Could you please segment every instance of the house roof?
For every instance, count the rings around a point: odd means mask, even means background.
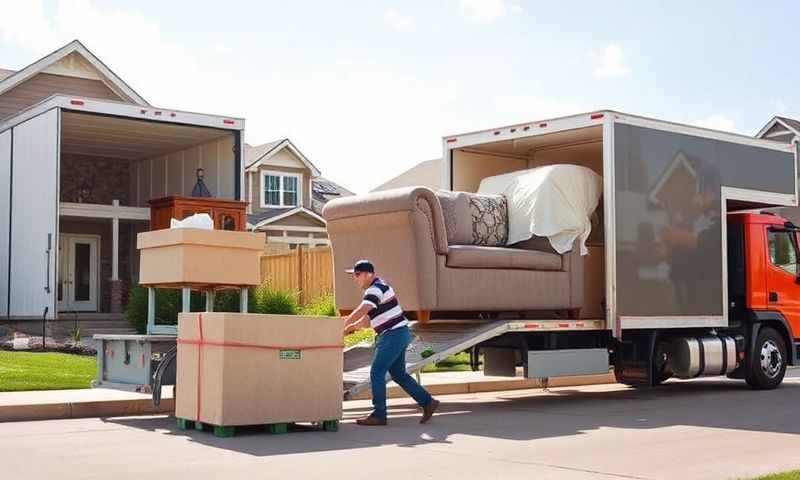
[[[799,134],[800,134],[800,121],[786,117],[777,116],[776,118],[777,118],[792,129]]]
[[[777,124],[786,129],[788,134],[793,134],[800,137],[800,121],[791,118],[779,116],[774,116],[756,135],[757,138],[766,138],[767,133]]]
[[[267,162],[274,155],[283,149],[288,148],[305,165],[311,170],[313,178],[321,174],[315,165],[287,138],[285,138],[255,146],[245,145],[245,158],[246,170],[257,167]]]
[[[355,195],[350,191],[338,184],[330,180],[323,177],[319,177],[312,180],[312,196],[311,207],[314,212],[321,215],[323,206],[329,201],[338,198]]]
[[[254,214],[248,215],[247,222],[254,228],[262,227],[278,220],[298,214],[305,214],[325,224],[324,219],[316,213],[303,207],[297,207],[292,209],[280,208],[273,208]]]
[[[0,68],[0,81],[14,74],[15,72],[14,70],[4,69]]]
[[[441,159],[438,158],[424,161],[418,164],[390,179],[372,190],[373,192],[409,186],[423,186],[435,189],[440,188],[441,166]]]
[[[133,103],[144,106],[150,106],[148,102],[112,71],[97,57],[93,54],[78,40],[73,41],[22,69],[15,72],[8,70],[0,70],[0,95],[48,68],[69,55],[76,53],[82,57],[100,74],[103,82],[117,94]],[[3,77],[4,72],[11,72],[11,74]]]

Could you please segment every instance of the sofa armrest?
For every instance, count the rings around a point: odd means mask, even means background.
[[[447,238],[442,210],[438,199],[433,191],[424,187],[407,187],[342,198],[331,201],[324,206],[322,214],[327,222],[364,216],[397,212],[421,212],[427,220],[430,228],[432,245],[437,254],[447,254]]]
[[[424,188],[406,188],[337,199],[330,202],[322,210],[333,252],[334,268],[334,286],[337,309],[354,309],[360,302],[362,293],[354,284],[350,275],[343,272],[359,259],[366,258],[373,262],[379,275],[384,277],[393,287],[403,308],[407,310],[435,310],[437,303],[437,257],[447,252],[446,237],[440,204],[431,190]]]

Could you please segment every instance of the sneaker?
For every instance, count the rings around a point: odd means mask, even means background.
[[[387,425],[386,419],[381,419],[372,415],[367,416],[356,420],[356,424],[363,426],[383,426]]]
[[[420,423],[423,424],[427,423],[431,419],[433,415],[440,405],[440,401],[433,399],[429,404],[423,407],[423,414]]]

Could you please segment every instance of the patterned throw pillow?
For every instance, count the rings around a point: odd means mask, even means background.
[[[507,201],[505,197],[501,195],[482,195],[472,194],[469,199],[469,206],[472,219],[472,244],[486,246],[504,246],[508,239],[508,210]]]

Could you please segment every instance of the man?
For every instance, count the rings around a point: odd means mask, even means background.
[[[375,347],[370,374],[372,394],[373,412],[368,416],[357,420],[357,425],[372,426],[387,425],[386,391],[385,378],[388,371],[394,382],[400,386],[422,407],[423,415],[420,423],[425,423],[430,420],[440,403],[436,400],[407,373],[405,366],[405,352],[412,339],[407,320],[391,286],[375,275],[374,265],[367,260],[360,260],[346,273],[351,273],[356,284],[365,291],[361,304],[349,315],[345,318],[345,335],[368,325],[376,331]]]

